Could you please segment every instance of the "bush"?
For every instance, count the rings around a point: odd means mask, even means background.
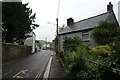
[[[64,57],[62,59],[63,62],[65,66],[64,66],[66,73],[66,77],[73,78],[79,78],[81,80],[104,80],[103,76],[104,78],[108,77],[109,73],[113,73],[111,72],[107,72],[106,74],[106,70],[103,68],[109,67],[113,68],[117,68],[120,69],[120,60],[118,56],[116,55],[119,53],[119,49],[120,37],[115,39],[113,39],[117,41],[113,43],[110,44],[112,45],[104,45],[98,46],[94,48],[92,48],[89,46],[82,43],[81,39],[77,38],[73,37],[75,38],[71,37],[73,38],[67,38],[65,39],[64,48],[65,48]],[[113,48],[115,51],[115,53],[113,53]],[[99,66],[101,65],[105,66],[103,67]],[[74,44],[71,43],[76,43]],[[105,74],[106,76],[103,75]]]
[[[77,47],[82,44],[82,40],[78,37],[72,37],[68,38],[70,37],[65,37],[64,41],[65,39],[64,43],[63,47],[64,45],[64,50],[67,51],[76,51]]]
[[[65,50],[64,55],[63,59],[62,59],[65,66],[63,67],[65,67],[66,75],[67,77],[76,78],[78,73],[79,73],[81,69],[85,68],[84,65],[85,67],[84,63],[85,65],[84,59],[82,59],[82,55],[81,57],[80,53],[77,53],[78,49],[78,47],[83,45],[82,41],[79,37],[75,37],[67,38],[66,36],[64,44],[64,52]]]
[[[120,31],[118,26],[116,26],[118,25],[114,23],[109,21],[101,21],[103,22],[99,22],[101,23],[93,29],[92,36],[98,44],[99,44],[103,45],[108,44],[114,41],[114,37],[118,36],[119,34],[120,36]]]
[[[110,46],[107,45],[103,46],[105,45],[101,46],[98,46],[94,48],[90,48],[89,52],[94,53],[92,54],[102,55],[102,57],[106,56],[110,56],[111,54],[111,50]]]

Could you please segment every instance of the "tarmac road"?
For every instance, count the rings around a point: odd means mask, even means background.
[[[10,78],[34,78],[34,80],[36,80],[43,77],[43,73],[44,73],[50,57],[52,52],[53,51],[47,50],[41,50],[41,51],[31,55],[17,60],[1,65],[0,64],[0,68],[2,65],[2,76],[0,76],[1,77],[4,79],[7,78],[5,79]]]

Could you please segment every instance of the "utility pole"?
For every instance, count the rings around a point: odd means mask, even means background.
[[[57,25],[56,23],[57,27],[57,28],[56,32],[58,37],[58,18],[56,18]]]
[[[59,48],[59,44],[58,40],[59,42],[58,37],[58,18],[56,18],[56,23],[57,21],[56,28],[56,36],[57,48],[57,54],[58,52]]]
[[[60,53],[58,52],[59,50],[59,42],[58,29],[58,16],[59,12],[60,0],[59,0],[58,5],[57,16],[56,20],[57,24],[56,25],[57,29],[56,32],[57,36],[56,36],[57,48],[57,53]]]
[[[47,50],[47,37],[44,39],[46,39],[46,43],[45,47]]]

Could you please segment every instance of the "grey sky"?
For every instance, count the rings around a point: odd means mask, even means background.
[[[0,1],[7,2],[20,2],[22,0],[0,0]]]
[[[103,13],[107,11],[107,6],[109,2],[113,2],[112,3],[114,6],[114,10],[117,18],[118,18],[117,14],[118,10],[118,5],[117,5],[120,0],[60,0],[59,15],[58,14],[59,22],[59,26],[62,26],[64,23],[66,26],[66,19],[70,17],[74,18],[75,23],[76,22],[81,20],[87,18]],[[46,22],[56,23],[57,12],[58,4],[59,0],[22,0],[23,3],[25,3],[29,2],[29,6],[32,8],[34,13],[36,13],[36,23],[41,25],[40,26],[40,27],[33,31],[36,33],[36,39],[41,40],[45,40],[45,37],[47,37],[48,41],[52,41],[55,37],[56,33],[56,26],[51,24],[49,24]]]

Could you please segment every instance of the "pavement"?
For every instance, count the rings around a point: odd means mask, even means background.
[[[49,79],[53,79],[54,78],[59,79],[64,78],[64,71],[61,65],[59,60],[58,59],[56,53],[55,55],[55,51],[52,56],[53,59],[52,60],[51,67],[50,68]]]

